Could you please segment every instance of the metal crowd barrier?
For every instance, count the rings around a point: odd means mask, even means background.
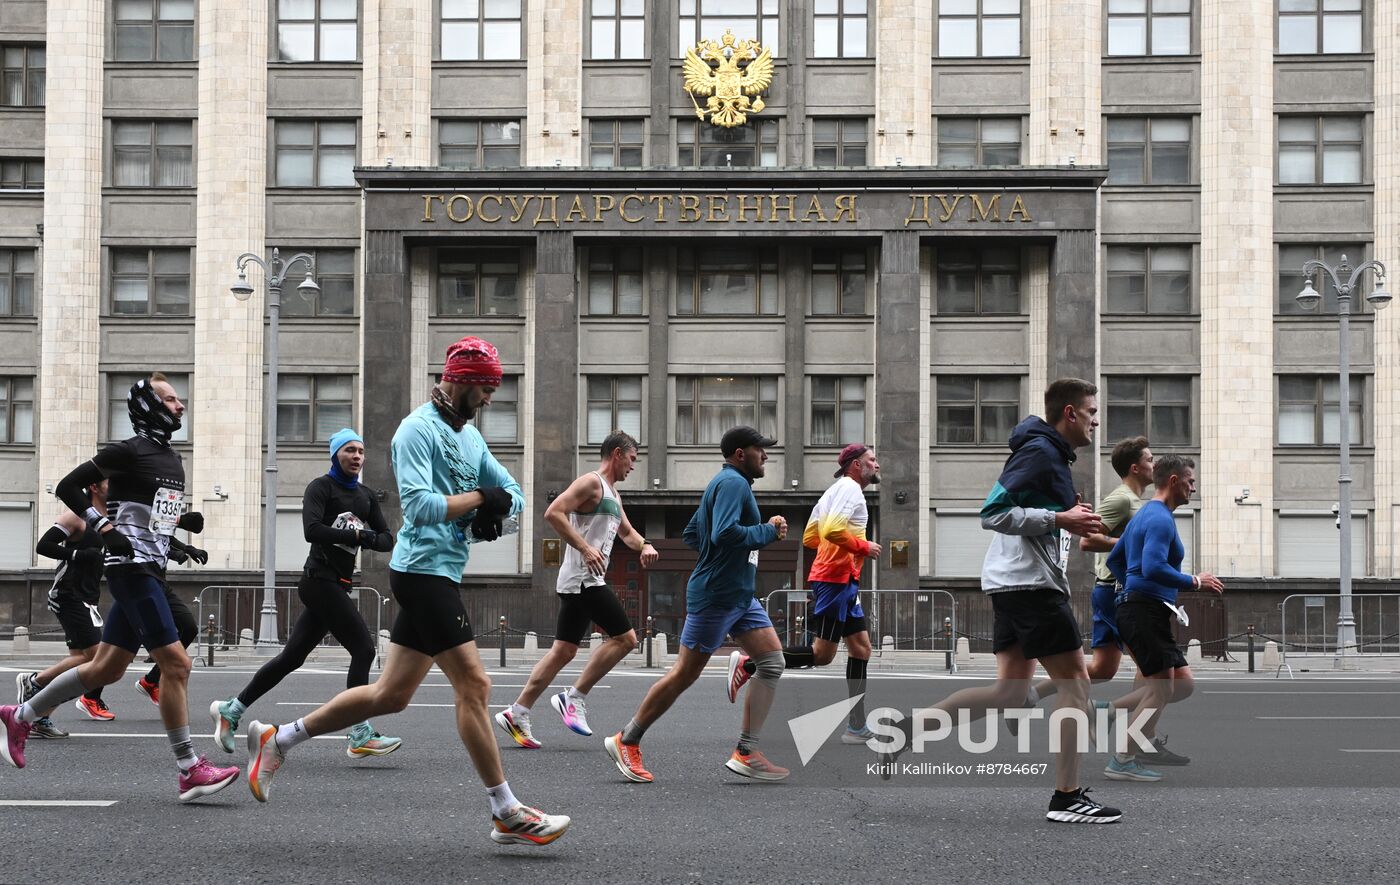
[[[1336,595],[1294,594],[1285,598],[1281,604],[1281,634],[1279,638],[1280,652],[1285,660],[1290,652],[1299,655],[1335,655],[1400,656],[1400,594],[1353,594],[1351,598],[1355,626],[1356,644],[1343,649],[1338,645],[1337,624],[1340,612],[1340,597]]]
[[[955,670],[953,655],[959,635],[956,599],[949,591],[900,588],[882,590],[861,590],[860,596],[874,655],[883,657],[885,652],[904,651],[939,652],[947,655],[948,669]],[[810,640],[811,593],[804,589],[784,589],[771,592],[764,600],[764,607],[785,645],[804,644]]]
[[[206,661],[211,650],[229,651],[235,649],[251,652],[263,638],[256,635],[259,623],[264,591],[264,586],[230,585],[210,585],[201,589],[196,598],[199,635],[189,651],[195,661]],[[388,600],[373,587],[355,586],[357,609],[372,632],[380,665],[385,651],[381,634],[384,607]],[[272,642],[279,647],[285,642],[292,624],[303,608],[294,586],[278,586],[273,588],[276,594],[278,634]],[[317,648],[330,648],[339,645],[328,633]]]

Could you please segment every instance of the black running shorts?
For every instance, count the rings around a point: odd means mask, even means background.
[[[1142,675],[1149,677],[1168,670],[1187,666],[1185,655],[1176,643],[1172,626],[1173,612],[1160,600],[1138,594],[1131,594],[1117,608],[1118,632],[1133,656]]]
[[[577,645],[581,644],[590,624],[595,624],[610,637],[622,636],[631,630],[632,626],[620,601],[608,585],[596,585],[582,588],[580,593],[558,593],[560,605],[556,627],[556,639]]]
[[[865,616],[852,617],[845,620],[840,620],[831,615],[819,614],[811,617],[808,623],[808,629],[812,636],[834,643],[846,637],[868,631],[867,622]]]
[[[101,640],[103,622],[101,614],[96,606],[84,604],[73,592],[61,592],[55,597],[58,609],[57,618],[64,632],[66,646],[71,650],[79,651],[97,645]]]
[[[400,609],[390,632],[390,642],[433,657],[449,649],[473,641],[474,635],[461,599],[459,582],[445,577],[418,573],[406,573],[390,570],[390,588]]]
[[[1054,588],[1001,592],[990,594],[994,612],[993,652],[997,652],[1018,645],[1025,659],[1034,660],[1082,648],[1083,644],[1078,625],[1066,595]]]

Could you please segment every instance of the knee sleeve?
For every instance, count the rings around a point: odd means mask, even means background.
[[[754,658],[755,668],[754,678],[774,682],[780,678],[785,668],[783,652],[779,650],[765,653]]]

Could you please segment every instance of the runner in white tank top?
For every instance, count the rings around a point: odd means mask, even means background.
[[[531,750],[542,746],[532,733],[528,711],[564,666],[574,659],[591,623],[608,633],[610,639],[592,652],[575,685],[550,697],[551,703],[569,730],[586,737],[593,734],[586,719],[585,698],[588,691],[636,646],[636,635],[619,599],[606,582],[606,569],[616,539],[641,554],[641,564],[648,568],[658,557],[657,551],[629,523],[615,488],[635,467],[638,443],[620,429],[609,435],[602,443],[600,468],[577,478],[567,490],[551,502],[543,517],[567,544],[556,588],[560,603],[555,642],[534,668],[515,704],[495,716],[496,723],[521,746]]]

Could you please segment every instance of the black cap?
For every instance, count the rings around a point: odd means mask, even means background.
[[[752,446],[767,448],[777,445],[777,440],[763,435],[755,428],[746,425],[742,425],[730,429],[723,435],[720,446],[722,454],[726,459],[737,449]]]

